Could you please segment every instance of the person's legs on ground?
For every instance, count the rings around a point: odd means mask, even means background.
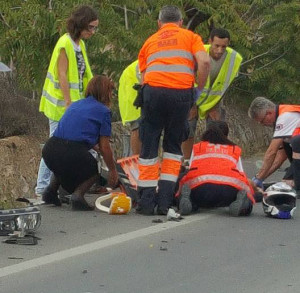
[[[188,165],[192,152],[194,141],[196,131],[197,123],[197,118],[193,118],[193,119],[187,121],[188,123],[188,137],[181,145],[184,158],[184,161],[185,165]]]
[[[245,191],[242,190],[240,191],[234,187],[227,185],[209,183],[205,183],[191,190],[191,194],[190,196],[193,207],[195,206],[199,207],[208,208],[229,207],[229,213],[233,216],[245,216],[250,215],[253,206]]]
[[[51,172],[47,166],[43,158],[42,158],[40,162],[38,173],[36,186],[35,189],[35,193],[37,196],[41,196],[46,187],[49,185],[51,176]],[[54,121],[50,119],[49,120],[49,137],[53,137],[52,136],[57,127],[58,123],[58,121]]]
[[[164,152],[162,161],[161,168],[160,178],[158,184],[158,195],[157,200],[158,206],[157,213],[159,214],[166,215],[173,202],[173,196],[174,198],[176,184],[181,167],[182,155],[179,155],[171,153]],[[180,143],[178,145],[180,148]]]
[[[60,185],[60,180],[56,177],[54,173],[52,173],[51,176],[50,180],[50,184],[46,187],[44,191],[43,190],[42,198],[45,204],[53,204],[57,206],[61,206],[61,202],[59,198],[58,197],[58,189]]]
[[[154,209],[156,205],[156,191],[159,174],[159,165],[158,150],[161,133],[163,128],[161,108],[161,103],[160,88],[154,88],[146,85],[143,92],[143,100],[142,115],[139,128],[139,135],[141,142],[141,150],[139,158],[138,198],[136,211],[141,214],[150,215],[154,213]]]
[[[236,201],[236,197],[238,190],[231,186],[211,183],[205,183],[196,187],[191,190],[191,195],[190,195],[193,206],[196,206],[202,208],[207,208],[228,207],[235,199]]]
[[[231,216],[248,216],[250,215],[252,211],[253,205],[250,199],[249,199],[245,190],[239,190],[236,197],[236,200],[232,202],[229,206],[229,212]]]
[[[182,150],[185,162],[186,161],[188,161],[190,159],[193,147],[197,124],[198,118],[198,109],[196,105],[193,105],[193,106],[189,113],[188,122],[188,138],[182,144]]]
[[[183,184],[180,195],[179,202],[179,211],[181,215],[188,215],[192,212],[193,208],[192,203],[190,197],[191,191],[190,187],[186,184]]]
[[[95,207],[91,207],[86,201],[84,197],[85,194],[93,184],[97,181],[98,177],[98,175],[94,175],[94,176],[88,179],[83,182],[77,187],[76,188],[71,196],[71,201],[70,199],[72,209],[75,210],[93,210],[94,208]]]
[[[186,123],[190,108],[193,101],[193,94],[192,90],[177,90],[169,89],[164,92],[165,107],[164,120],[163,159],[162,161],[160,178],[158,184],[158,194],[157,198],[158,202],[158,214],[167,214],[168,210],[172,206],[176,184],[181,167],[182,156],[181,145],[183,141],[187,139],[187,130]]]

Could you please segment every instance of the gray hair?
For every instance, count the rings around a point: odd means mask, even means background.
[[[163,23],[175,23],[180,21],[181,19],[182,21],[182,14],[180,10],[177,6],[168,5],[163,7],[162,8],[159,13],[159,17],[158,19]]]
[[[267,110],[275,110],[276,106],[275,103],[264,97],[256,97],[252,102],[248,110],[248,115],[251,119],[255,119],[264,115],[265,115]]]

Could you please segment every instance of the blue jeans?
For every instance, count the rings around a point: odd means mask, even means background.
[[[46,187],[50,184],[51,172],[46,165],[43,159],[41,159],[39,167],[38,175],[37,179],[37,183],[35,189],[35,193],[38,194],[42,194]],[[56,129],[58,125],[58,121],[54,121],[50,119],[49,120],[49,137],[52,137],[54,132]]]

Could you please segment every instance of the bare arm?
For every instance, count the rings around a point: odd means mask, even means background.
[[[197,82],[199,90],[202,90],[204,87],[208,76],[210,71],[210,60],[209,56],[206,52],[202,51],[198,51],[195,55],[198,67],[197,72],[197,76],[198,78]]]
[[[267,177],[268,177],[274,173],[284,162],[287,158],[287,157],[286,153],[284,149],[279,149],[274,160],[273,164],[269,170]]]
[[[65,107],[68,108],[68,107],[71,103],[70,93],[69,88],[69,84],[67,76],[68,66],[68,59],[66,53],[64,49],[61,49],[60,54],[58,58],[58,62],[57,66],[58,72],[58,78],[60,85],[61,91],[62,91],[65,102]]]
[[[118,176],[116,168],[114,161],[113,154],[110,144],[109,139],[109,137],[105,136],[101,136],[99,142],[99,149],[102,156],[109,170],[109,185],[113,187],[114,187],[117,185],[118,181]]]
[[[277,166],[280,161],[280,157],[282,160],[282,154],[277,156],[277,155],[279,151],[283,151],[280,149],[283,143],[283,139],[279,138],[273,138],[266,152],[264,157],[263,164],[259,172],[257,173],[256,178],[263,180],[273,173],[276,169],[274,168],[277,163]]]

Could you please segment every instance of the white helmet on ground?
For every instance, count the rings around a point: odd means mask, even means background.
[[[264,212],[269,216],[282,219],[290,219],[293,215],[296,209],[296,202],[297,196],[295,190],[288,185],[284,182],[278,182],[268,187],[265,192],[262,200],[263,208]]]

